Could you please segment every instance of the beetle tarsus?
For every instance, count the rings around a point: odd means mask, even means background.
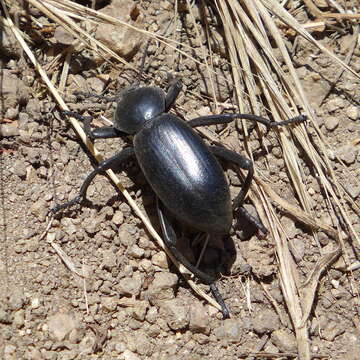
[[[306,121],[307,120],[307,116],[305,115],[300,115],[295,117],[284,121],[278,122],[271,122],[270,125],[272,127],[288,125],[293,124],[301,123]]]
[[[76,196],[75,198],[69,201],[62,204],[57,204],[50,210],[52,213],[56,213],[59,211],[71,206],[78,204],[82,201],[82,197],[80,196]]]
[[[75,118],[80,121],[84,122],[86,121],[90,121],[90,123],[93,119],[93,117],[89,115],[90,116],[85,116],[73,111],[63,110],[61,113],[66,116],[74,117]]]
[[[223,315],[223,319],[225,319],[230,318],[230,314],[228,309],[215,283],[211,283],[213,284],[210,284],[210,289],[213,296],[219,304],[221,307],[221,311]]]
[[[240,215],[245,218],[254,226],[261,232],[261,236],[265,237],[267,235],[268,231],[268,230],[262,223],[259,219],[253,216],[243,207],[240,207],[236,210],[238,210]]]

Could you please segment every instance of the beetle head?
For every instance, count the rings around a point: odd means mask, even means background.
[[[114,116],[114,127],[119,130],[128,134],[135,134],[141,130],[144,126],[147,123],[157,116],[165,111],[165,95],[163,91],[156,87],[130,87],[122,92],[119,99]]]

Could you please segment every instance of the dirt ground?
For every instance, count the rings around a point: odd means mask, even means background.
[[[192,291],[159,249],[123,197],[118,194],[105,176],[98,176],[89,188],[86,202],[57,214],[48,229],[50,208],[75,196],[87,174],[92,170],[92,163],[64,116],[60,115],[58,109],[30,63],[16,51],[1,51],[2,66],[0,85],[3,91],[0,142],[1,170],[0,353],[0,359],[168,359],[293,359],[297,350],[293,329],[284,301],[277,274],[277,261],[271,237],[262,238],[243,229],[236,221],[225,243],[225,257],[220,264],[217,246],[208,247],[202,265],[204,271],[222,273],[218,286],[231,312],[231,319],[224,321],[220,313]],[[330,87],[340,69],[304,40],[298,38],[293,59],[306,94],[320,121],[319,126],[327,143],[333,168],[338,180],[354,202],[346,204],[354,230],[360,235],[360,221],[357,215],[360,195],[360,157],[359,152],[360,126],[360,81],[345,71],[334,87]],[[312,353],[315,358],[357,360],[360,352],[359,285],[359,269],[346,273],[342,256],[321,278],[309,326]],[[175,112],[189,119],[214,112],[213,103],[205,101],[208,90],[201,75],[202,67],[173,53],[171,49],[152,43],[148,50],[143,83],[166,88],[168,71],[174,73],[183,80],[184,88],[176,102]],[[65,98],[71,110],[95,115],[93,126],[104,125],[98,116],[104,114],[111,120],[115,105],[95,100],[77,101],[72,93],[76,90],[113,94],[135,81],[137,74],[123,66],[97,65],[89,59],[85,49],[72,57]],[[295,261],[304,276],[314,267],[320,252],[334,242],[324,232],[317,232],[316,242],[311,230],[300,223],[282,215],[281,220],[289,235]],[[267,141],[273,145],[269,154],[257,157],[257,165],[277,194],[296,205],[276,135],[269,131]],[[131,161],[118,175],[122,183],[159,230],[154,195],[136,163]],[[135,20],[139,15],[146,29],[153,31],[165,30],[174,12],[171,2],[163,1],[156,7],[154,2],[142,1],[137,7],[139,14],[131,13]],[[54,56],[66,45],[66,35],[60,32],[46,36],[47,46],[39,40],[31,46],[54,81],[60,77]],[[317,39],[344,60],[355,38],[349,27],[342,33],[331,30],[319,34]],[[319,198],[323,197],[315,175],[308,170],[304,159],[307,186],[317,218],[328,225],[335,225]],[[97,141],[96,145],[106,159],[131,142],[125,138]],[[197,35],[187,14],[182,11],[177,29],[183,42],[191,44]],[[222,144],[238,152],[244,151],[232,124],[223,132],[214,127],[211,131],[221,133]],[[359,244],[350,236],[343,246],[350,264],[358,260]],[[231,109],[232,88],[224,84],[219,91],[220,110]],[[191,231],[179,229],[184,252],[193,257],[188,239],[195,236]],[[227,171],[233,196],[240,190],[241,182],[233,169]],[[227,78],[231,78],[227,61],[221,53],[217,55],[217,67]],[[360,73],[360,48],[358,42],[349,65]],[[254,130],[250,136],[251,148],[261,152],[263,144]],[[139,67],[145,42],[140,41],[140,50],[130,61],[135,68]],[[58,255],[55,246],[66,254],[76,269],[70,270]],[[136,51],[130,40],[130,53]],[[207,293],[209,287],[200,285]],[[252,354],[263,351],[263,356]]]

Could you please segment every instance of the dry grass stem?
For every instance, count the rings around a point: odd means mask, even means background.
[[[307,321],[321,273],[339,254],[338,249],[329,255],[323,255],[311,273],[306,294],[300,292],[300,287],[304,288],[300,280],[300,275],[290,253],[284,231],[270,202],[274,201],[291,216],[305,223],[313,229],[321,229],[341,245],[343,241],[338,232],[334,227],[323,224],[316,220],[310,204],[310,199],[303,180],[305,176],[300,165],[300,155],[299,146],[318,175],[325,194],[324,203],[333,204],[331,216],[335,220],[334,205],[350,230],[352,236],[359,243],[359,238],[353,227],[343,204],[346,200],[352,202],[338,182],[327,156],[329,147],[316,124],[311,107],[307,100],[280,31],[275,24],[274,17],[280,20],[323,52],[344,69],[359,78],[359,74],[316,41],[303,26],[296,21],[278,2],[266,0],[242,1],[244,2],[217,0],[216,5],[223,22],[226,40],[228,44],[230,61],[232,65],[234,82],[240,111],[250,107],[253,113],[259,114],[262,108],[268,108],[275,120],[285,119],[296,115],[298,106],[304,108],[311,121],[311,126],[315,128],[316,143],[318,148],[314,147],[314,142],[310,140],[306,126],[295,126],[290,133],[288,129],[279,129],[278,133],[288,173],[301,205],[302,209],[292,205],[278,196],[274,190],[264,181],[260,179],[261,175],[257,176],[250,197],[255,193],[260,200],[254,202],[261,217],[265,216],[275,243],[280,269],[280,278],[284,295],[296,334],[300,359],[311,359],[307,326]],[[275,42],[290,73],[290,77],[284,73],[275,56],[269,37]],[[255,81],[261,88],[261,92],[266,100],[264,105],[253,91]],[[245,103],[242,95],[244,90],[249,93],[249,99]],[[248,72],[252,63],[252,73]],[[313,238],[317,244],[316,233]]]

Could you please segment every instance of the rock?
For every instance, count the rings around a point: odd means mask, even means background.
[[[18,107],[13,107],[15,108],[8,108],[5,114],[5,118],[7,119],[14,120],[18,117],[19,113],[19,111]]]
[[[147,356],[151,354],[151,351],[152,347],[151,342],[147,335],[142,331],[136,331],[135,336],[136,342],[135,349],[137,353],[143,356]]]
[[[135,304],[134,308],[133,306],[132,317],[135,319],[140,321],[144,321],[145,319],[146,313],[147,307],[148,309],[149,303],[146,301],[137,301]]]
[[[248,243],[248,252],[246,255],[245,259],[250,266],[251,266],[252,270],[257,276],[261,277],[265,277],[270,276],[276,271],[276,267],[274,264],[274,256],[272,248],[267,247],[265,243],[257,238],[253,236]]]
[[[26,163],[22,160],[19,159],[15,161],[12,168],[12,172],[16,175],[22,179],[23,179],[27,176]]]
[[[177,299],[172,299],[170,300],[164,300],[160,302],[160,316],[164,318],[168,325],[172,330],[178,330],[183,329],[188,326],[189,322],[189,307],[182,302],[181,300]]]
[[[9,307],[10,309],[15,311],[23,308],[24,305],[26,301],[26,298],[23,291],[19,289],[16,289],[11,295],[9,298]]]
[[[354,121],[358,120],[360,116],[360,111],[358,106],[352,105],[353,106],[349,106],[346,110],[346,114],[350,119]]]
[[[1,54],[11,58],[18,58],[20,54],[19,42],[18,42],[16,38],[13,34],[12,31],[7,31],[9,30],[5,27],[2,32],[2,42],[1,40],[2,45],[0,48],[0,52]],[[7,70],[2,70],[5,71]]]
[[[350,183],[345,183],[344,186],[349,195],[355,200],[360,194],[360,185],[358,184],[353,184],[349,182]]]
[[[103,23],[100,23],[96,31],[95,38],[108,46],[112,50],[122,57],[130,58],[135,55],[143,41],[144,37],[141,33],[128,27]],[[139,11],[135,2],[127,0],[125,1],[121,0],[111,1],[111,4],[100,10],[101,13],[109,15],[129,24],[141,29],[142,21],[142,16],[139,16]]]
[[[41,112],[40,103],[38,99],[29,99],[29,100],[26,106],[26,111],[31,118],[35,120],[37,120],[40,118]]]
[[[13,320],[13,324],[18,328],[20,328],[24,326],[25,320],[25,310],[23,309],[19,309],[21,310],[17,310],[14,314]]]
[[[143,257],[145,252],[144,249],[143,249],[139,247],[135,244],[133,245],[132,245],[127,254],[130,258],[139,259],[141,259]]]
[[[30,302],[31,309],[38,309],[40,305],[40,299],[36,297],[34,298],[32,298]]]
[[[339,97],[334,97],[336,98],[331,99],[327,102],[326,107],[327,111],[331,112],[335,112],[337,110],[344,108],[345,104],[344,100],[343,99]]]
[[[47,204],[45,200],[41,198],[42,199],[40,199],[31,205],[30,210],[31,214],[32,214],[40,220],[38,221],[45,221],[46,216],[48,212],[48,208]]]
[[[137,355],[131,351],[129,350],[125,350],[122,355],[123,359],[126,360],[141,360],[141,358]]]
[[[345,145],[341,147],[336,151],[338,157],[347,165],[350,165],[354,163],[356,159],[358,151],[356,148],[356,147],[349,145]]]
[[[118,210],[119,211],[116,211],[112,219],[112,222],[116,225],[120,225],[122,224],[124,220],[124,216],[122,212]]]
[[[252,327],[254,332],[258,334],[262,335],[266,333],[270,333],[278,329],[280,325],[279,319],[276,313],[273,311],[269,309],[265,309],[260,311],[255,314],[252,320]]]
[[[8,310],[5,306],[5,304],[0,304],[0,323],[3,324],[11,324],[13,320],[11,315],[10,314],[7,310]]]
[[[189,315],[190,319],[189,325],[189,329],[194,332],[199,333],[207,334],[209,331],[209,315],[206,310],[206,309],[202,304],[198,302],[194,302],[190,307]]]
[[[27,99],[28,95],[28,90],[20,79],[8,69],[2,69],[2,78],[0,86],[0,90],[2,97],[7,98],[11,95],[11,101],[5,101],[6,105],[6,108],[13,107],[17,105],[21,101]],[[0,108],[2,108],[2,105],[0,105]],[[5,109],[4,112],[5,114]]]
[[[332,131],[336,129],[338,127],[339,123],[339,119],[336,117],[327,117],[326,119],[325,117],[324,123],[327,130]]]
[[[167,257],[164,251],[159,251],[159,252],[153,255],[151,259],[153,265],[157,266],[163,269],[167,269],[168,268],[168,264]]]
[[[105,297],[101,297],[101,304],[104,309],[110,312],[111,312],[115,311],[117,306],[118,302],[117,298],[113,297],[103,296]]]
[[[123,213],[124,217],[129,217],[131,215],[131,211],[132,211],[130,207],[127,203],[123,202],[125,203],[121,203],[119,207],[119,210]]]
[[[155,274],[153,282],[149,285],[148,292],[149,297],[151,301],[170,299],[174,298],[174,289],[178,281],[177,275],[170,273],[163,272]]]
[[[147,332],[148,336],[150,336],[152,338],[157,338],[161,332],[161,330],[159,326],[155,324],[156,325],[152,325],[148,328]]]
[[[135,240],[136,240],[133,232],[132,225],[128,224],[123,224],[119,230],[118,236],[121,243],[123,245],[126,247],[128,247],[134,244]]]
[[[141,276],[138,274],[134,274],[133,277],[127,277],[120,280],[118,285],[117,286],[117,290],[119,291],[120,295],[131,296],[135,296],[139,294],[140,292],[141,287],[142,283]]]
[[[49,319],[47,323],[49,332],[50,332],[54,340],[58,341],[62,341],[69,335],[72,330],[76,329],[77,325],[77,323],[73,317],[66,313],[59,313],[49,317]]]
[[[337,321],[329,321],[325,326],[325,327],[322,332],[322,335],[324,339],[328,341],[332,341],[338,336],[344,333],[345,332],[345,328],[343,324]]]
[[[117,266],[117,262],[118,256],[111,250],[105,250],[102,254],[103,259],[102,260],[101,268],[102,268],[108,271],[111,271],[111,269]]]
[[[296,352],[297,348],[297,345],[295,337],[292,333],[289,332],[284,329],[280,329],[274,331],[271,336],[271,340],[274,345],[282,352]]]
[[[154,305],[153,307],[149,307],[151,308],[147,311],[146,318],[146,319],[149,323],[154,324],[156,321],[158,317],[158,311],[156,307]]]
[[[13,122],[15,123],[7,124],[1,124],[0,127],[0,137],[11,137],[20,135],[20,133],[17,122]]]
[[[11,344],[6,344],[3,349],[3,352],[4,360],[11,360],[16,359],[16,349],[17,349],[15,345]]]
[[[214,334],[217,338],[219,340],[223,340],[227,342],[231,342],[236,343],[240,342],[242,335],[242,325],[240,321],[236,319],[227,319],[223,321],[222,325],[215,329],[214,330]]]
[[[95,336],[93,335],[85,335],[79,344],[79,351],[84,355],[89,355],[93,353],[97,345],[97,340]]]
[[[292,239],[299,233],[299,229],[296,228],[294,220],[286,216],[282,216],[281,221],[281,223],[285,230],[287,235],[290,239]]]
[[[351,348],[346,351],[347,352],[342,355],[342,360],[358,360],[359,358],[360,348],[360,344],[356,344],[358,345],[351,346]]]
[[[54,37],[58,43],[66,45],[71,45],[74,41],[75,40],[73,36],[61,26],[57,26],[54,32]]]
[[[87,82],[92,91],[93,91],[98,94],[102,93],[104,90],[106,83],[105,79],[102,79],[98,77],[92,77],[87,80]]]
[[[30,360],[44,360],[44,358],[41,353],[40,350],[34,347],[29,346],[26,351],[24,355],[24,358]]]

